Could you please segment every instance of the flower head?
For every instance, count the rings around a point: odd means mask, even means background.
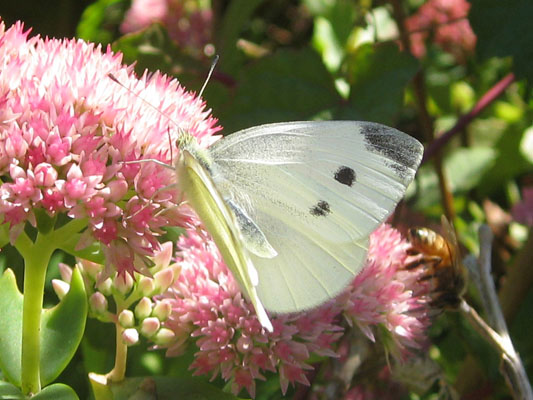
[[[470,5],[466,0],[429,0],[422,5],[417,12],[406,20],[406,29],[411,32],[411,52],[417,57],[423,57],[426,53],[426,48],[425,41],[431,37],[438,45],[461,61],[465,58],[465,55],[472,52],[475,46],[476,41],[476,37],[471,28],[467,18]]]
[[[336,357],[335,347],[344,330],[342,314],[354,325],[360,327],[370,338],[374,338],[374,331],[379,327],[388,332],[391,339],[388,347],[403,356],[409,348],[419,347],[425,338],[424,329],[428,324],[423,312],[417,312],[418,317],[409,315],[411,310],[423,307],[411,288],[416,282],[417,273],[401,270],[407,259],[408,244],[395,229],[385,225],[372,234],[367,266],[343,294],[320,307],[303,313],[288,315],[279,315],[272,318],[273,332],[267,332],[260,324],[251,304],[243,298],[236,282],[224,264],[213,242],[207,234],[199,229],[190,229],[180,239],[178,245],[180,249],[178,263],[181,267],[181,274],[166,294],[157,297],[156,301],[170,301],[173,310],[164,326],[175,332],[175,340],[166,346],[168,355],[180,355],[190,344],[193,337],[198,350],[191,368],[198,374],[206,374],[213,377],[220,376],[231,383],[232,391],[237,394],[243,387],[254,397],[255,381],[263,378],[269,371],[278,373],[283,394],[291,383],[309,384],[306,372],[312,368],[308,361],[311,354],[330,357]]]
[[[348,296],[344,309],[345,316],[362,330],[370,340],[374,340],[375,327],[380,326],[384,328],[392,342],[389,346],[394,355],[400,356],[410,349],[419,348],[425,344],[425,331],[430,321],[425,312],[425,303],[428,299],[429,293],[424,292],[423,285],[419,280],[421,271],[408,271],[403,268],[411,261],[408,252],[411,246],[401,235],[400,232],[384,224],[372,233],[367,259],[367,265],[360,274],[356,277],[351,286],[344,294]]]
[[[29,39],[29,31],[24,32],[22,24],[18,23],[8,29],[0,23],[0,142],[0,210],[4,223],[11,225],[10,233],[12,242],[27,223],[37,226],[38,212],[46,212],[51,218],[63,213],[72,218],[87,218],[88,226],[78,242],[78,250],[98,240],[102,245],[108,264],[123,273],[142,269],[146,258],[160,247],[156,239],[165,225],[185,225],[190,216],[190,211],[175,208],[177,193],[172,187],[175,172],[152,162],[140,163],[124,163],[146,159],[155,159],[171,164],[169,141],[175,142],[179,129],[187,130],[205,147],[216,139],[213,135],[218,129],[201,100],[183,89],[176,80],[157,73],[136,78],[131,68],[121,65],[121,55],[80,40],[41,39],[38,35]],[[129,91],[115,83],[107,74],[113,74]]]

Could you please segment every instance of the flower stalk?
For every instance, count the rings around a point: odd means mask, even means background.
[[[21,380],[23,393],[28,395],[37,393],[41,390],[40,379],[40,364],[41,320],[46,272],[52,253],[73,234],[79,232],[87,223],[85,219],[74,220],[55,231],[44,234],[39,232],[34,243],[24,232],[19,235],[15,244],[16,248],[24,259],[25,270],[24,279],[24,287],[21,364]]]
[[[51,256],[55,248],[48,235],[39,234],[34,244],[24,232],[19,237],[16,244],[17,249],[23,257],[25,263],[22,338],[21,379],[23,392],[27,395],[35,394],[40,391],[40,329],[46,271]]]
[[[123,334],[125,329],[118,323],[115,324],[116,334],[116,342],[115,363],[113,368],[107,375],[106,373],[106,378],[111,382],[119,382],[123,380],[125,376],[126,369],[127,353],[127,346],[124,342],[123,338]]]

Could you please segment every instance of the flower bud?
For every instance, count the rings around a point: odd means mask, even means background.
[[[250,351],[250,350],[254,348],[254,344],[252,339],[250,337],[243,335],[237,341],[236,347],[238,351],[242,353],[246,353]]]
[[[111,295],[112,291],[111,289],[112,287],[112,282],[111,278],[108,278],[101,283],[96,285],[96,289],[104,295],[107,296]]]
[[[120,324],[123,328],[130,328],[134,326],[135,322],[135,318],[133,312],[130,310],[126,309],[121,311],[118,317],[118,320]]]
[[[157,318],[153,317],[149,317],[149,318],[144,319],[141,325],[141,329],[140,329],[142,334],[147,337],[151,337],[159,330],[160,326],[160,322]]]
[[[160,270],[166,267],[170,264],[172,254],[173,246],[172,242],[166,242],[162,244],[159,252],[157,252],[153,258],[153,261],[155,265],[157,270]]]
[[[60,273],[61,279],[65,282],[69,283],[71,282],[72,274],[72,268],[66,264],[59,262],[58,267]]]
[[[149,277],[143,276],[139,281],[138,286],[137,286],[139,291],[140,291],[143,296],[150,296],[154,293],[155,289],[155,286],[154,279]]]
[[[161,321],[165,321],[169,316],[172,310],[172,307],[169,300],[166,299],[158,302],[157,303],[153,309],[152,314],[153,316],[158,318]]]
[[[50,164],[46,163],[39,163],[34,169],[35,181],[36,185],[40,186],[49,187],[54,185],[58,178],[58,174],[56,170]]]
[[[83,260],[80,264],[84,273],[94,280],[96,281],[97,279],[98,274],[103,270],[103,265],[93,262],[87,260]]]
[[[173,282],[174,278],[174,273],[172,269],[170,268],[166,268],[154,274],[155,284],[156,282],[156,287],[159,293],[162,293],[168,289]]]
[[[117,275],[114,280],[114,285],[118,292],[124,296],[128,294],[131,290],[133,286],[134,282],[133,278],[132,277],[129,273],[122,273],[124,274]]]
[[[123,179],[118,179],[108,183],[107,185],[109,189],[109,200],[116,202],[117,202],[123,198],[127,192],[128,188],[128,183]]]
[[[103,294],[99,292],[95,292],[90,296],[89,303],[91,310],[96,314],[101,314],[107,311],[108,306],[108,302],[106,298]]]
[[[157,333],[152,339],[157,345],[159,345],[163,346],[168,344],[173,341],[175,337],[175,333],[171,330],[167,328],[161,328]]]
[[[138,303],[135,308],[135,315],[136,315],[138,319],[142,320],[150,316],[152,312],[152,303],[150,299],[146,297],[143,297]]]
[[[60,300],[67,294],[70,288],[70,286],[68,283],[58,279],[53,279],[52,282],[52,286],[56,294]]]
[[[131,346],[137,344],[139,340],[139,335],[138,331],[134,328],[128,328],[130,329],[125,329],[123,333],[122,334],[122,338],[124,342],[126,345]]]

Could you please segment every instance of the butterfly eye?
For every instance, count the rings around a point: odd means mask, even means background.
[[[323,200],[320,200],[315,206],[311,207],[310,211],[311,215],[318,217],[321,216],[325,216],[331,212],[329,203]]]
[[[355,171],[351,168],[345,166],[341,166],[335,173],[334,175],[334,179],[340,183],[351,187],[355,181],[356,180],[356,176]]]

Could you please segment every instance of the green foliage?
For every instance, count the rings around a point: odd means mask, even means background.
[[[45,388],[40,392],[36,395],[31,397],[32,399],[45,400],[78,400],[79,398],[73,389],[63,384],[54,384]]]
[[[41,323],[41,381],[43,385],[50,383],[64,370],[79,346],[84,330],[87,313],[87,303],[83,281],[78,270],[74,270],[70,290],[65,296],[55,307],[43,311]],[[20,386],[22,319],[23,295],[19,292],[13,271],[8,268],[0,279],[0,307],[3,311],[0,315],[0,366],[6,378],[11,382]]]
[[[397,45],[391,43],[376,47],[370,44],[361,45],[348,59],[346,64],[348,81],[351,84],[349,102],[342,117],[348,119],[379,121],[386,124],[392,124],[402,107],[405,88],[419,68],[419,64],[415,58],[404,52],[400,52]]]
[[[514,69],[518,76],[525,77],[531,82],[533,78],[533,49],[531,45],[533,38],[533,32],[530,25],[530,18],[533,14],[533,3],[528,0],[508,0],[504,2],[497,0],[471,0],[472,8],[469,16],[473,29],[478,37],[477,52],[483,58],[512,56]]]
[[[226,128],[230,131],[268,122],[307,119],[312,119],[333,109],[340,104],[341,98],[336,92],[330,76],[316,53],[308,48],[301,50],[281,50],[274,55],[265,57],[245,68],[242,72],[238,88],[236,89],[233,102],[228,102],[228,106],[221,110],[220,118]]]
[[[222,391],[196,378],[155,377],[144,378],[140,377],[138,378],[128,378],[119,384],[112,385],[113,399],[118,400],[124,400],[128,399],[135,400],[153,399],[164,400],[170,400],[178,398],[185,400],[201,399],[210,400],[237,400],[237,397]]]
[[[496,156],[495,150],[491,148],[479,147],[470,149],[461,149],[454,152],[445,159],[443,167],[446,173],[451,190],[454,195],[464,194],[477,187],[485,172],[489,170],[495,162]],[[425,195],[417,197],[416,207],[424,209],[438,203],[440,198],[440,191],[438,183],[438,179],[433,166],[428,164],[421,167],[419,173],[419,191]]]
[[[125,12],[129,6],[131,2],[127,0],[98,0],[89,5],[82,14],[80,21],[78,25],[76,35],[81,38],[90,41],[100,43],[105,45],[111,43],[115,38],[118,33],[118,26],[122,20]]]
[[[84,332],[88,309],[86,295],[82,277],[78,269],[74,269],[70,285],[69,291],[61,301],[53,308],[44,310],[41,322],[41,381],[44,386],[54,381],[69,363],[77,349],[81,341]]]
[[[11,269],[7,269],[0,279],[0,293],[3,293],[0,297],[0,309],[4,311],[0,315],[0,366],[5,378],[20,387],[21,344],[22,322],[22,304],[23,296],[18,290],[15,277]]]

